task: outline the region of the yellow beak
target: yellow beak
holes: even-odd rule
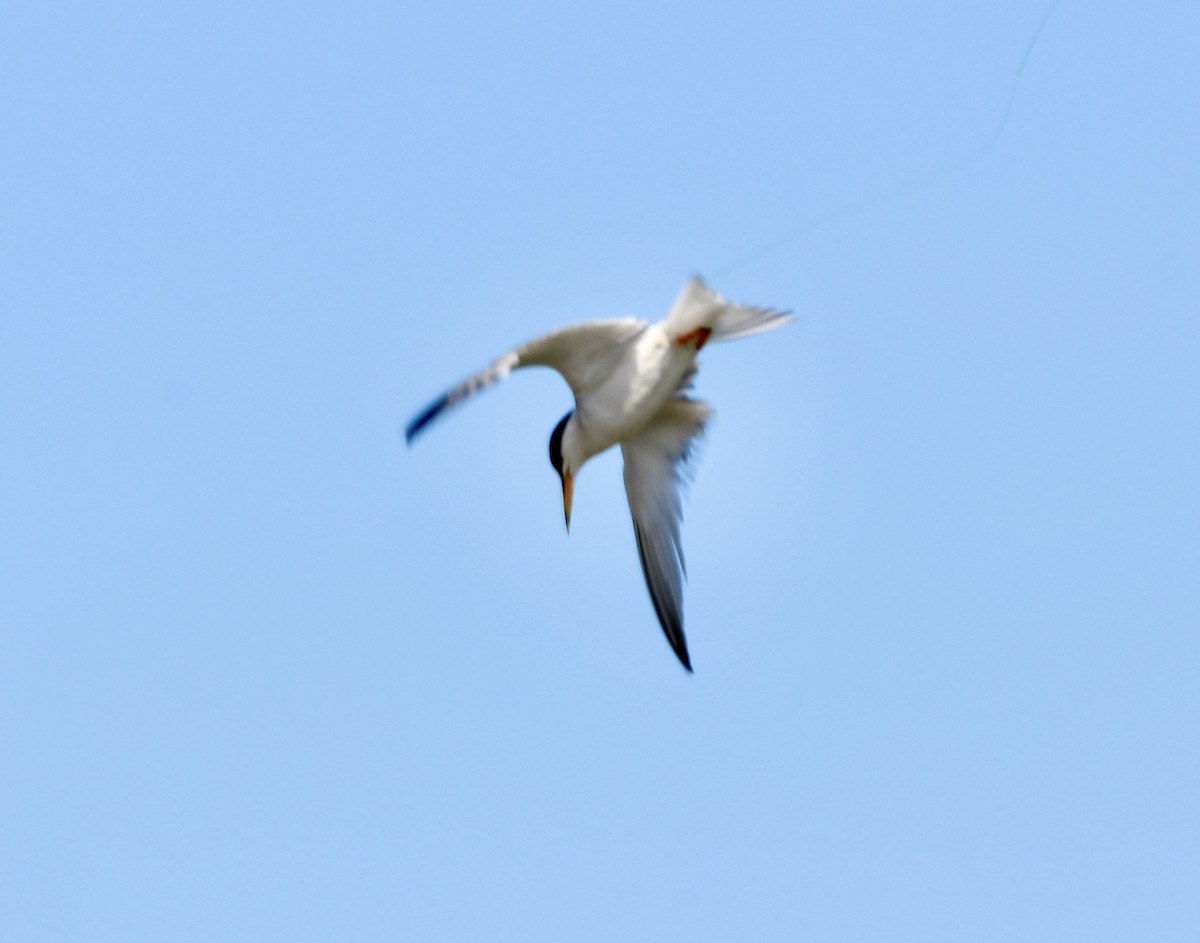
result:
[[[573,493],[573,477],[569,472],[562,475],[562,487],[564,512],[566,527],[569,534]]]

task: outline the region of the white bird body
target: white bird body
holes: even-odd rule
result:
[[[696,277],[680,293],[666,319],[653,325],[631,318],[587,322],[547,334],[507,353],[439,398],[410,423],[405,434],[410,443],[428,424],[462,400],[506,377],[515,368],[538,365],[552,367],[562,374],[575,394],[575,409],[558,424],[550,440],[551,461],[562,480],[565,517],[569,528],[574,476],[590,458],[619,443],[624,457],[624,478],[645,578],[662,628],[681,662],[691,669],[682,623],[682,583],[684,564],[681,543],[680,468],[712,412],[706,404],[683,395],[697,369],[696,356],[707,341],[731,339],[773,329],[787,322],[786,313],[729,303]]]
[[[625,343],[613,370],[594,387],[577,394],[574,420],[567,427],[562,446],[564,462],[576,472],[590,458],[635,435],[648,423],[662,412],[664,406],[678,391],[695,368],[697,350],[693,344],[673,344],[664,323],[646,326],[639,334]]]

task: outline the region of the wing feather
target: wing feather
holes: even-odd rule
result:
[[[409,422],[405,431],[406,442],[410,444],[428,426],[458,404],[504,379],[515,369],[531,366],[548,366],[560,372],[576,396],[606,377],[622,354],[623,347],[645,329],[645,322],[631,318],[587,322],[555,331],[535,339],[504,354],[487,367],[464,380],[439,396]]]
[[[680,494],[681,476],[695,442],[712,412],[705,403],[679,395],[668,402],[660,414],[636,436],[621,443],[624,462],[624,477],[642,569],[654,608],[669,643],[685,668],[692,670],[683,627],[682,586],[686,568],[681,542],[682,503]]]

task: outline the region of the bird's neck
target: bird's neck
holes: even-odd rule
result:
[[[562,443],[562,453],[564,467],[571,469],[575,474],[585,462],[601,450],[591,441],[586,427],[576,411],[567,423],[564,429]]]

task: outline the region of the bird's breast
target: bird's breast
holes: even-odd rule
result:
[[[593,455],[635,434],[656,415],[677,392],[692,368],[695,358],[695,348],[671,344],[665,330],[656,324],[645,331],[605,381],[577,398],[577,413]]]

